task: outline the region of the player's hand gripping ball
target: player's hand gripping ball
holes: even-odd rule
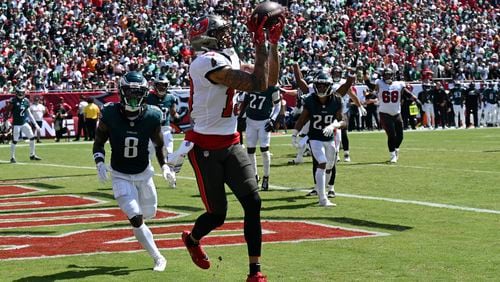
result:
[[[280,17],[284,17],[285,10],[283,6],[276,2],[267,1],[259,3],[256,7],[252,13],[251,17],[257,27],[261,25],[262,21],[266,21],[263,26],[264,28],[269,29],[276,25],[280,21]]]

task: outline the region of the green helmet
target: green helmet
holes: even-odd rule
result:
[[[134,119],[138,117],[142,112],[145,105],[145,98],[149,91],[149,89],[147,81],[141,73],[134,71],[132,71],[127,73],[120,79],[119,84],[119,92],[121,100],[120,102],[124,111],[125,115],[130,119]]]

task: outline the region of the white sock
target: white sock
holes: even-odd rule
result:
[[[349,156],[349,150],[345,150],[344,152],[344,156]]]
[[[335,192],[334,187],[334,185],[327,185],[327,187],[328,191],[332,191]]]
[[[152,232],[151,231],[145,224],[143,224],[138,228],[133,227],[133,232],[136,238],[143,247],[150,255],[153,259],[160,257],[161,255],[154,241]]]
[[[330,180],[332,173],[331,169],[330,172],[325,172],[325,184],[328,185],[328,183]]]
[[[257,175],[257,168],[256,157],[255,153],[248,153],[248,155],[254,169],[255,175]]]
[[[306,149],[306,148],[305,144],[304,146],[299,147],[295,161],[297,163],[302,163],[303,161],[303,156]]]
[[[262,152],[263,166],[263,172],[264,176],[269,176],[270,171],[270,167],[271,159],[270,152],[268,151],[264,151],[266,152]]]
[[[10,148],[11,150],[11,158],[15,158],[15,154],[16,144],[12,143],[11,144]]]
[[[30,156],[36,155],[35,154],[35,141],[34,139],[29,141],[30,152]]]
[[[316,170],[315,177],[316,182],[315,189],[317,191],[319,198],[320,201],[325,201],[326,197],[325,188],[325,182],[326,177],[325,174],[325,170],[319,168]]]

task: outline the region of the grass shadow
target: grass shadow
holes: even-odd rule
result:
[[[127,267],[107,267],[103,266],[89,267],[74,265],[67,265],[69,270],[57,273],[45,275],[37,276],[30,276],[14,280],[13,281],[17,282],[40,281],[47,281],[70,280],[75,280],[82,279],[93,276],[104,275],[110,275],[114,277],[120,276],[124,276],[128,275],[132,272],[150,270],[149,268],[145,269],[127,269]]]

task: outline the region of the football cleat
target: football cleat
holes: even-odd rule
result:
[[[335,191],[331,190],[327,193],[328,198],[335,198],[336,196]]]
[[[162,256],[160,257],[155,259],[155,264],[153,268],[153,271],[158,271],[160,272],[165,270],[167,263],[166,259]]]
[[[289,160],[287,164],[290,165],[297,165],[302,163],[304,162],[298,162],[295,160]]]
[[[16,159],[15,158],[11,158],[10,161],[10,163],[16,163]]]
[[[350,162],[351,161],[350,156],[349,154],[344,154],[344,161],[346,162]]]
[[[43,160],[41,158],[36,155],[31,155],[30,158],[30,160]]]
[[[306,194],[306,196],[317,196],[318,194],[316,190],[314,189],[311,190],[311,191]]]
[[[192,259],[193,263],[194,263],[199,267],[203,269],[207,269],[210,268],[210,263],[209,259],[207,255],[203,249],[200,244],[196,245],[190,245],[188,241],[188,237],[190,236],[191,232],[189,231],[183,231],[182,236],[182,240],[188,251]]]
[[[268,176],[264,176],[262,180],[262,186],[261,186],[263,191],[267,191],[269,188],[269,178]]]
[[[245,281],[250,282],[267,282],[267,277],[260,272],[258,272],[252,275],[248,275],[247,280]]]
[[[393,163],[397,163],[398,158],[395,152],[391,152],[390,159],[390,161],[388,162]]]
[[[324,207],[334,207],[337,205],[331,202],[327,199],[324,200],[320,200],[318,205]]]

